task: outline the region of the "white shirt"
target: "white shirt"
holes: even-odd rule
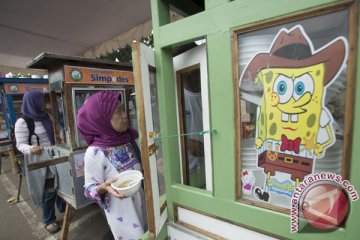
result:
[[[185,109],[186,127],[185,131],[188,133],[199,132],[203,131],[202,105],[201,96],[201,92],[197,93],[194,93],[184,89],[184,103]],[[189,138],[203,142],[203,136],[201,135],[188,135]]]
[[[201,92],[197,93],[194,93],[184,89],[184,100],[185,112],[186,126],[185,133],[203,132],[202,104],[201,97]],[[189,168],[191,172],[200,168],[200,163],[204,163],[204,157],[198,157],[193,155],[189,150],[187,153],[188,157],[189,164]],[[196,134],[187,136],[189,138],[203,143],[203,135]]]
[[[31,153],[30,148],[31,150],[32,146],[37,146],[37,138],[34,134],[31,139],[31,145],[28,144],[29,133],[29,129],[27,125],[27,124],[23,118],[19,118],[16,122],[15,124],[15,128],[16,146],[21,153],[25,154],[29,154]],[[36,133],[39,138],[40,146],[50,146],[51,144],[47,135],[46,131],[42,125],[40,121],[34,121],[35,129],[34,128],[34,133]]]

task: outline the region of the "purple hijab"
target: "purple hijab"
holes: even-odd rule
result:
[[[131,134],[133,135],[135,140],[138,136],[138,134],[136,130],[130,127],[129,127],[127,131],[120,133],[114,130],[111,124],[111,119],[116,107],[117,103],[119,100],[120,93],[116,91],[100,91],[91,96],[80,109],[77,115],[77,127],[82,136],[89,146],[106,147],[114,147],[129,143],[131,138]]]
[[[25,116],[34,120],[35,121],[40,121],[46,132],[50,142],[52,146],[53,145],[55,144],[54,131],[53,127],[53,123],[48,113],[42,110],[43,104],[44,106],[44,101],[45,93],[41,92],[33,91],[29,91],[24,94],[21,109],[21,113]]]

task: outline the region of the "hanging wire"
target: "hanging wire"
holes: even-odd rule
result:
[[[218,132],[214,129],[210,129],[210,130],[195,132],[181,134],[177,134],[171,135],[163,136],[159,133],[158,135],[153,138],[156,139],[161,139],[175,137],[183,136],[194,135],[203,135],[208,133],[213,134],[213,133],[217,133]]]

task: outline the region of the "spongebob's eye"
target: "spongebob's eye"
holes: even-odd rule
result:
[[[305,87],[303,82],[298,82],[295,86],[295,92],[296,94],[301,95],[304,93]]]
[[[278,92],[280,95],[284,95],[285,94],[287,89],[287,85],[285,81],[280,81],[277,87],[278,88]]]
[[[314,83],[312,78],[309,74],[305,74],[295,79],[294,83],[295,87],[293,96],[296,101],[302,97],[306,92],[310,92],[308,93],[312,94],[314,90]]]
[[[289,101],[293,93],[293,83],[292,79],[287,77],[283,75],[279,75],[274,82],[273,91],[274,92],[279,94],[279,101],[280,103],[284,103]]]

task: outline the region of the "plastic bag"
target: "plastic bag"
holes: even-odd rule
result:
[[[56,169],[55,165],[45,167],[29,171],[28,168],[29,165],[52,159],[51,149],[47,148],[41,154],[35,155],[37,154],[24,154],[24,168],[31,199],[35,205],[40,206],[43,201],[43,197],[45,182],[47,177],[52,176],[55,178],[54,185],[54,189],[57,189],[58,184],[57,179],[58,178]]]

